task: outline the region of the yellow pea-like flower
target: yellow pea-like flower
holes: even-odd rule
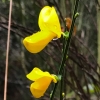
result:
[[[37,53],[44,49],[49,42],[53,39],[57,37],[58,38],[60,38],[62,33],[61,30],[60,23],[56,12],[54,8],[54,7],[45,6],[41,11],[39,15],[39,18],[38,23],[41,31],[38,32],[33,34],[33,35],[26,37],[23,41],[23,43],[27,50],[32,53]]]
[[[45,6],[41,11],[39,17],[38,23],[41,30],[47,30],[54,34],[56,34],[56,37],[60,38],[61,36],[61,32],[62,34],[61,29],[61,28],[58,16],[57,15],[56,11],[54,7]]]
[[[40,68],[35,67],[27,76],[27,78],[31,80],[31,81],[35,81],[31,84],[30,89],[32,94],[35,98],[39,98],[44,95],[44,94],[52,81],[55,83],[58,81],[54,78],[56,77],[52,75],[48,72],[44,72],[39,69]]]

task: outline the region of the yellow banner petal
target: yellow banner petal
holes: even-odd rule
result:
[[[29,74],[28,73],[26,77],[31,80],[34,81],[35,81],[40,78],[44,76],[44,72],[39,69],[40,68],[35,67]]]
[[[54,76],[52,74],[51,76],[49,72],[44,72],[38,68],[36,66],[29,74],[28,73],[26,77],[31,80],[33,81],[37,81],[39,79],[43,77],[47,77],[52,79],[55,83],[57,82]]]
[[[41,30],[47,30],[52,32],[57,35],[55,36],[59,38],[60,38],[62,33],[61,30],[61,28],[58,16],[57,15],[56,11],[54,7],[45,6],[41,11],[39,15],[39,18],[38,23]]]

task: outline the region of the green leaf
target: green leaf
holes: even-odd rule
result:
[[[77,18],[79,15],[79,13],[77,12],[74,17]]]
[[[67,40],[69,36],[69,32],[67,30],[64,34],[63,32],[63,35]]]

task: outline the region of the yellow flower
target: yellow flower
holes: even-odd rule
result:
[[[51,40],[55,37],[54,34],[46,31],[39,31],[41,32],[37,32],[37,33],[27,37],[23,40],[24,45],[28,51],[30,51],[32,53],[36,53],[41,51]]]
[[[56,38],[60,38],[62,33],[61,30],[60,23],[56,12],[54,8],[54,7],[45,6],[41,11],[39,15],[39,18],[38,23],[41,31],[38,32],[33,34],[33,35],[26,37],[23,41],[23,43],[27,50],[32,53],[37,53],[41,51],[41,50],[45,48],[45,47],[52,39],[58,37]]]
[[[47,30],[56,35],[56,37],[60,38],[61,36],[61,32],[62,34],[61,29],[61,28],[59,20],[56,12],[54,7],[45,6],[41,11],[39,17],[39,19],[38,23],[41,30]]]
[[[35,98],[39,98],[44,95],[44,94],[49,86],[52,80],[55,84],[57,81],[53,75],[52,75],[48,72],[44,72],[39,69],[40,68],[35,67],[27,76],[27,78],[33,81],[35,81],[31,84],[30,89],[32,94]]]

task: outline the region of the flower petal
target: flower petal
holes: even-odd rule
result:
[[[56,37],[60,38],[62,33],[61,31],[61,27],[60,24],[59,19],[56,12],[54,7],[45,6],[41,11],[39,17],[39,21],[38,19],[39,26],[41,30],[47,30],[52,32],[57,35],[56,36]]]
[[[44,90],[38,90],[31,87],[30,89],[32,94],[35,98],[41,98],[39,97],[43,96],[44,92]]]
[[[39,69],[40,68],[35,67],[29,74],[28,73],[26,77],[31,80],[34,81],[38,80],[39,78],[46,77],[51,78],[55,84],[57,82],[56,77],[55,79],[54,75],[50,75],[50,73],[48,72],[44,72]]]
[[[32,94],[35,98],[39,98],[44,95],[44,94],[49,86],[52,80],[52,78],[44,76],[44,77],[38,79],[38,80],[31,84],[30,89],[32,93]]]
[[[35,81],[40,78],[43,77],[43,73],[44,75],[43,70],[42,72],[39,68],[35,67],[29,74],[28,73],[26,77],[31,80],[34,81]]]
[[[23,43],[27,50],[32,53],[36,53],[40,52],[44,47],[45,49],[45,47],[56,35],[52,33],[51,33],[48,31],[41,31],[39,32],[38,32],[30,36],[26,37],[23,41]]]

